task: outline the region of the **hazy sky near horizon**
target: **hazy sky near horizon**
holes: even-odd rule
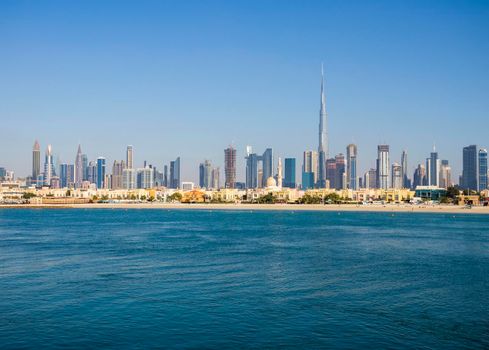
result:
[[[330,156],[342,152],[350,141],[358,145],[360,172],[375,166],[377,143],[388,143],[391,147],[391,161],[399,162],[402,149],[408,150],[410,169],[428,157],[434,142],[441,158],[451,161],[455,179],[461,171],[462,147],[472,143],[489,148],[489,1],[124,1],[0,1],[0,165],[15,171],[18,177],[31,173],[31,150],[35,139],[39,140],[43,153],[49,142],[62,162],[73,163],[78,143],[91,160],[104,155],[110,167],[113,159],[124,159],[126,144],[134,145],[136,165],[141,166],[145,159],[159,168],[179,155],[182,159],[182,180],[198,181],[198,162],[209,159],[222,168],[225,147],[232,142],[238,150],[238,180],[244,180],[244,149],[250,144],[258,154],[272,146],[276,156],[295,157],[300,168],[303,150],[317,149],[318,137],[320,66],[324,61],[326,85]]]

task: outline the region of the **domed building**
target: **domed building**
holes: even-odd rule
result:
[[[277,183],[274,177],[269,177],[266,182],[266,184],[265,191],[272,192],[280,191],[281,190],[277,185]]]

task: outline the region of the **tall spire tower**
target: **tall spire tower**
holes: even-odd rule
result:
[[[41,173],[40,149],[40,146],[37,140],[36,140],[33,147],[32,156],[32,181],[37,184],[37,181],[38,177]]]
[[[324,76],[323,65],[321,65],[321,81],[320,104],[320,109],[319,132],[319,141],[318,152],[324,152],[326,157],[328,156],[328,146],[327,123],[327,119],[326,106],[324,90]]]
[[[83,163],[81,145],[79,145],[78,148],[75,160],[75,187],[80,188],[83,181]]]
[[[321,63],[321,82],[320,101],[319,124],[319,133],[318,156],[318,181],[315,187],[324,188],[326,184],[326,160],[328,157],[328,147],[327,124],[327,118],[325,97],[324,90],[324,75],[323,66]]]

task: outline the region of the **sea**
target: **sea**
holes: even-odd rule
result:
[[[0,209],[0,349],[489,349],[489,215],[408,213],[228,210],[104,209]]]

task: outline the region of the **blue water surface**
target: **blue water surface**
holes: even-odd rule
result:
[[[0,213],[0,348],[110,348],[114,349],[171,348],[281,348],[361,348],[488,349],[489,345],[489,216],[398,213],[170,210],[77,209],[2,209]]]

